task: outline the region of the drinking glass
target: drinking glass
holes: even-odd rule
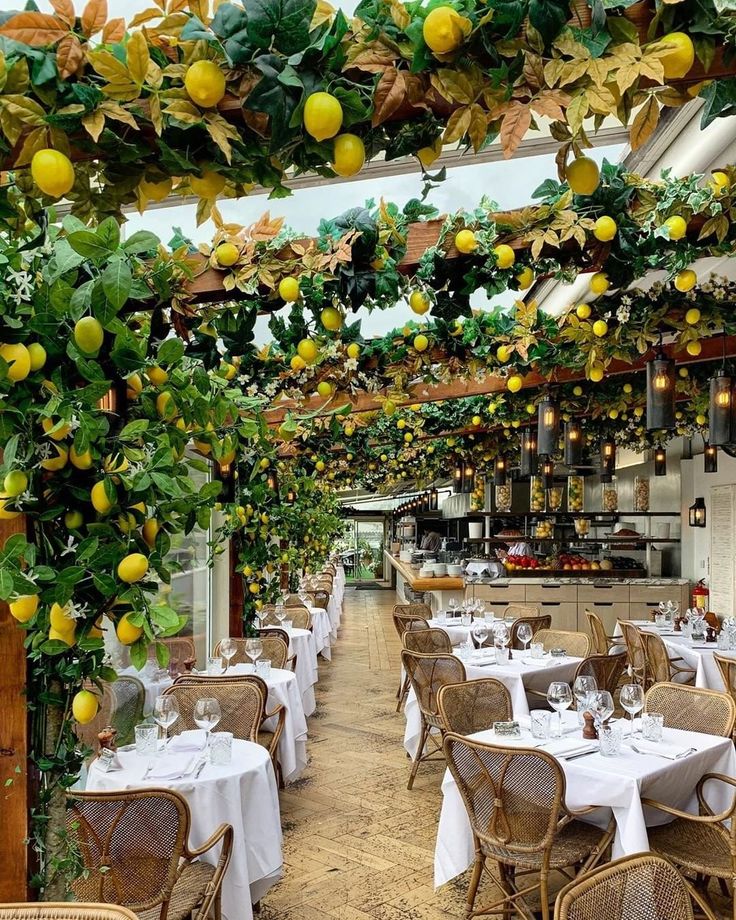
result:
[[[621,729],[619,725],[603,725],[599,731],[599,751],[602,756],[611,757],[621,754],[623,738]]]
[[[656,612],[655,615],[655,625],[657,629],[664,629],[666,625],[666,619],[664,613]]]
[[[268,611],[262,607],[261,607],[255,612],[259,620],[260,628],[263,629],[265,621],[268,615]]]
[[[448,604],[450,616],[453,618],[455,618],[457,614],[458,603],[455,597],[451,597]]]
[[[208,657],[207,673],[211,675],[219,675],[223,673],[223,669],[222,658],[218,657]]]
[[[465,627],[469,627],[472,622],[472,614],[469,612],[464,610],[461,614],[461,625]]]
[[[482,648],[488,637],[488,629],[484,619],[476,620],[472,628],[472,633],[478,648]]]
[[[196,701],[193,714],[193,719],[198,728],[206,730],[206,748],[209,748],[211,730],[220,722],[222,715],[219,701],[215,698],[203,697]]]
[[[581,725],[583,721],[583,712],[586,710],[584,705],[588,695],[598,689],[595,677],[588,675],[581,675],[575,678],[573,685],[573,693],[577,702],[578,720]]]
[[[514,615],[508,612],[504,612],[504,622],[508,629],[513,625],[515,619]]]
[[[136,753],[140,756],[150,756],[155,754],[157,746],[159,729],[158,725],[147,723],[142,723],[135,726],[135,739]]]
[[[530,715],[531,733],[533,738],[543,740],[550,738],[550,729],[551,713],[545,710],[531,710]]]
[[[157,697],[154,704],[153,715],[154,719],[164,732],[164,748],[168,741],[168,729],[175,723],[179,717],[179,708],[178,703],[175,697],[166,695]]]
[[[528,645],[533,637],[533,633],[531,625],[527,623],[523,623],[519,625],[516,636],[519,641],[523,643],[525,653],[528,649]]]
[[[547,699],[552,708],[558,713],[558,720],[557,731],[554,737],[562,737],[562,712],[570,707],[572,703],[573,697],[572,691],[569,684],[558,681],[550,683],[547,693]]]
[[[255,662],[255,673],[264,679],[268,679],[270,677],[271,669],[271,659],[265,659],[261,658]]]
[[[282,625],[284,620],[286,616],[286,609],[283,603],[277,603],[275,607],[274,613],[280,625]]]
[[[494,644],[501,646],[507,646],[510,641],[510,631],[505,622],[501,620],[495,621],[494,622],[492,627],[494,636]]]
[[[593,714],[596,727],[599,732],[603,724],[614,712],[614,706],[613,699],[609,691],[603,690],[597,690],[588,694],[584,704],[585,708]]]
[[[495,656],[496,664],[501,665],[507,664],[509,660],[510,651],[508,647],[501,645],[495,644]]]
[[[664,716],[660,713],[648,712],[643,715],[642,720],[642,734],[645,740],[651,741],[657,743],[661,742],[663,738]]]
[[[255,661],[261,656],[263,648],[262,642],[260,638],[250,638],[246,640],[245,649],[246,653],[251,660],[255,669]]]
[[[531,642],[530,653],[532,659],[540,659],[544,658],[545,652],[543,643],[539,642]]]
[[[226,672],[232,659],[237,654],[237,646],[235,641],[231,638],[225,638],[220,643],[220,654],[226,660],[225,669]]]
[[[438,626],[443,626],[446,624],[447,614],[444,609],[439,609],[434,613],[433,619]]]
[[[210,762],[214,765],[227,765],[231,763],[232,757],[233,734],[230,732],[216,732],[211,736],[210,757]]]
[[[622,708],[631,715],[630,739],[634,737],[634,723],[636,714],[642,710],[644,705],[644,693],[643,689],[639,684],[633,683],[623,684],[621,688],[619,697]]]

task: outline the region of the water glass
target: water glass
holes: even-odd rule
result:
[[[210,737],[210,762],[214,765],[230,765],[232,758],[233,733],[229,732],[213,732]]]
[[[135,741],[136,753],[140,756],[146,757],[155,755],[158,745],[159,728],[158,725],[149,723],[142,723],[135,726]]]
[[[264,679],[270,678],[271,668],[271,660],[260,658],[255,663],[255,674]]]
[[[545,710],[531,710],[530,715],[531,733],[533,738],[541,740],[547,740],[550,736],[550,729],[551,713]]]
[[[584,704],[589,693],[598,690],[596,678],[591,675],[581,675],[575,678],[573,686],[573,693],[577,702],[578,722],[581,726],[583,723],[583,715],[585,708]]]
[[[620,726],[616,724],[614,725],[603,725],[599,731],[599,751],[602,756],[612,757],[617,756],[621,753],[623,740],[622,733]]]
[[[449,612],[450,617],[455,618],[457,614],[458,605],[457,601],[454,597],[450,597],[448,604]]]
[[[461,625],[465,627],[470,627],[472,622],[472,614],[468,611],[463,611],[461,614]]]
[[[281,626],[286,630],[287,634],[291,635],[293,628],[293,619],[283,619]]]
[[[536,659],[542,659],[545,653],[543,643],[539,642],[532,642],[530,648],[531,658]]]
[[[221,641],[219,646],[221,655],[225,660],[225,670],[227,670],[233,657],[237,654],[237,645],[234,639],[228,637],[222,640]]]
[[[507,664],[509,660],[510,651],[508,647],[504,646],[495,645],[495,656],[496,664],[501,665]]]
[[[655,615],[655,625],[657,629],[664,629],[666,625],[665,614],[657,612]]]
[[[209,657],[207,660],[207,673],[210,675],[221,675],[223,672],[223,659],[220,657]]]
[[[468,642],[463,642],[458,645],[457,650],[458,657],[463,661],[468,661],[472,653],[473,649],[472,643]]]
[[[158,725],[162,728],[164,733],[163,746],[165,748],[168,741],[168,730],[176,722],[179,717],[179,707],[177,699],[172,695],[162,695],[157,697],[154,703],[153,714],[154,719]]]
[[[433,619],[438,626],[444,626],[446,623],[447,617],[445,609],[439,609],[434,615]]]
[[[663,737],[664,717],[662,713],[649,712],[642,715],[642,733],[645,740],[657,743],[662,741]]]
[[[547,693],[547,700],[553,709],[557,712],[558,716],[557,724],[555,732],[555,737],[562,737],[562,712],[571,706],[573,698],[572,689],[568,683],[560,681],[554,681],[550,683]]]
[[[642,710],[644,705],[644,690],[639,684],[633,683],[629,683],[622,686],[620,692],[620,702],[623,709],[630,714],[631,718],[630,737],[634,736],[634,722],[636,714]]]
[[[717,646],[718,650],[722,651],[726,651],[730,649],[730,645],[729,636],[726,630],[722,629],[718,634],[717,639]]]

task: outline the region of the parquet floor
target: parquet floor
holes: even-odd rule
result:
[[[404,716],[395,712],[395,694],[399,670],[399,646],[390,615],[397,598],[392,591],[346,591],[343,622],[332,662],[320,662],[320,679],[317,688],[318,710],[309,722],[309,765],[299,782],[288,786],[281,796],[285,862],[284,879],[264,898],[259,920],[437,920],[464,916],[465,875],[436,893],[433,886],[433,853],[441,797],[440,785],[444,767],[441,763],[422,765],[412,792],[405,789],[410,765],[402,747]]]

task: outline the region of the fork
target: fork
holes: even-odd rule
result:
[[[656,756],[668,760],[674,759],[663,754],[655,752],[650,752],[642,751],[630,742],[629,745],[632,750],[637,753],[644,756]],[[676,760],[682,759],[697,751],[698,750],[692,747],[687,749],[681,754],[674,758]]]

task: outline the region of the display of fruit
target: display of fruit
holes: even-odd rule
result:
[[[515,571],[521,569],[538,569],[540,566],[539,560],[535,557],[518,555],[510,555],[504,562],[504,566],[507,571]]]
[[[568,477],[568,485],[567,506],[568,512],[581,512],[584,508],[584,480],[582,476],[573,475]]]
[[[563,492],[563,487],[554,486],[547,489],[547,495],[546,493],[548,511],[558,511],[562,508]]]
[[[554,522],[551,520],[544,520],[538,522],[535,526],[535,537],[539,539],[551,539],[554,535]]]
[[[529,506],[531,512],[541,512],[545,510],[545,491],[542,478],[537,476],[530,477],[530,499]]]

